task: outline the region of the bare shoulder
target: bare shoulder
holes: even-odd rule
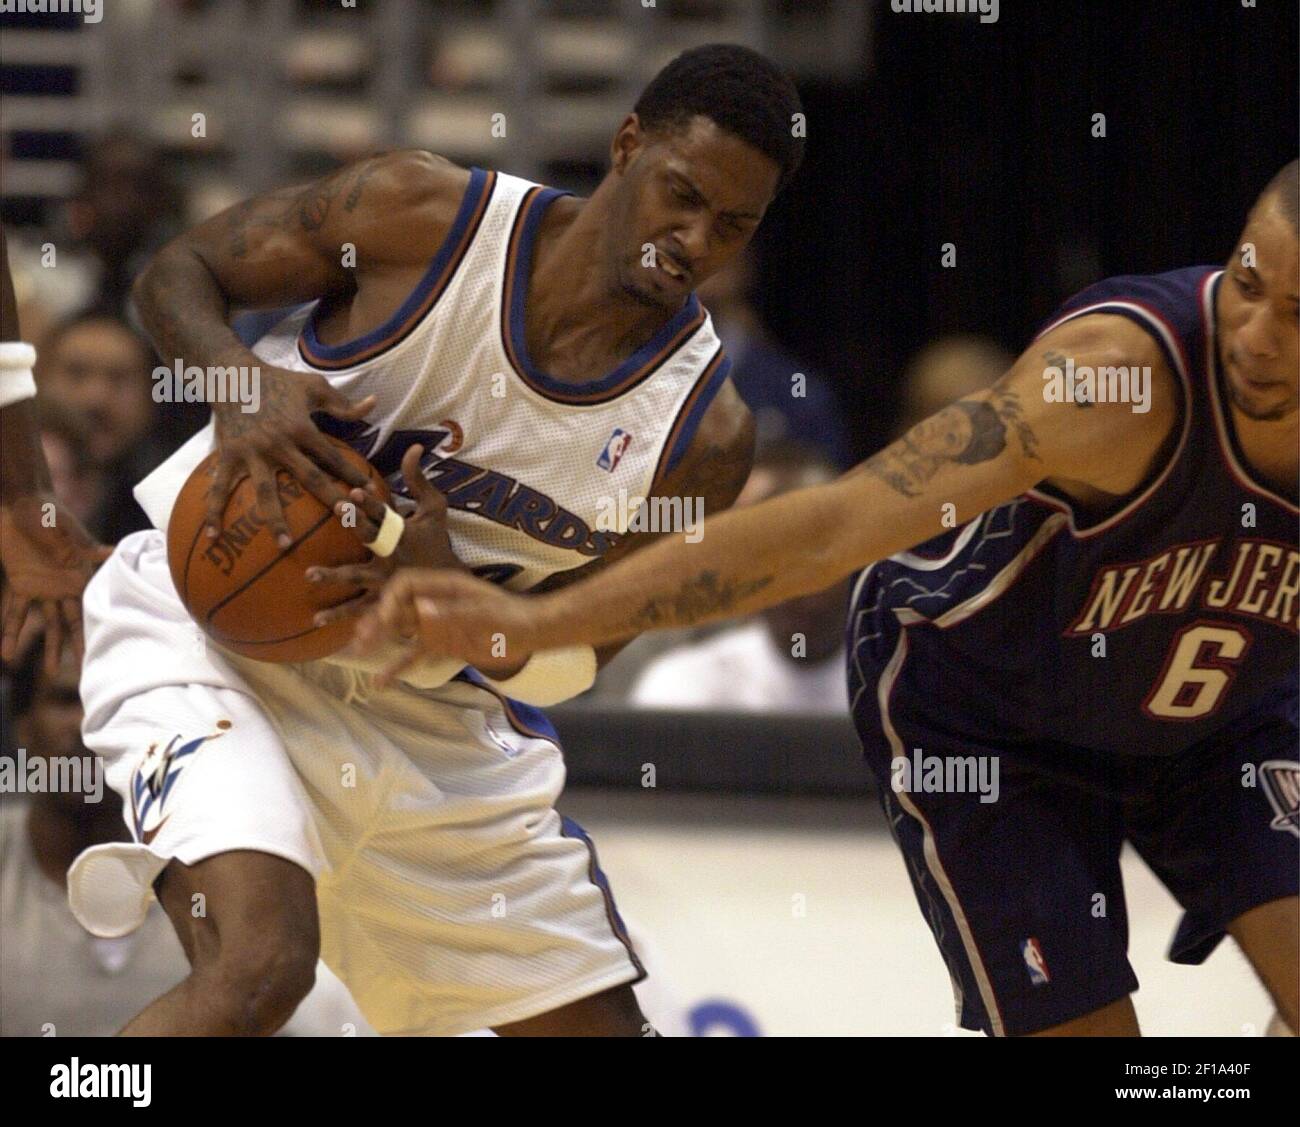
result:
[[[444,158],[423,150],[397,150],[368,158],[340,170],[334,178],[340,228],[352,233],[359,249],[365,246],[369,258],[388,262],[427,259],[431,247],[436,248],[450,231],[470,181],[470,171]]]
[[[703,498],[706,512],[717,512],[730,506],[741,491],[752,467],[756,432],[755,418],[729,379],[724,381],[713,401],[706,410],[686,452],[677,466],[664,479],[656,491],[661,496],[698,496]]]

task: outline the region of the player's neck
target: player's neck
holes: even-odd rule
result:
[[[1264,420],[1252,418],[1239,410],[1235,404],[1229,403],[1230,411],[1237,444],[1246,462],[1246,467],[1255,480],[1293,499],[1297,496],[1297,478],[1300,474],[1300,412],[1294,411],[1280,419]]]
[[[530,355],[537,365],[557,379],[583,382],[602,377],[643,345],[672,317],[662,309],[641,304],[620,293],[610,293],[603,264],[605,220],[594,201],[561,197],[547,208],[533,245],[533,259],[525,297],[525,334]]]

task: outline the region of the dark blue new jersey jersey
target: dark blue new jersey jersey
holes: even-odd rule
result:
[[[1043,331],[1084,314],[1126,315],[1154,337],[1183,389],[1175,448],[1153,478],[1118,511],[1091,524],[1050,488],[1037,488],[918,548],[868,568],[854,590],[848,630],[850,690],[858,720],[890,730],[891,709],[926,718],[931,729],[973,745],[1044,741],[1097,750],[1165,756],[1190,747],[1245,715],[1262,710],[1294,714],[1297,691],[1297,624],[1300,613],[1300,524],[1296,505],[1251,474],[1235,442],[1218,359],[1214,302],[1222,271],[1200,266],[1159,275],[1111,278],[1069,300]]]

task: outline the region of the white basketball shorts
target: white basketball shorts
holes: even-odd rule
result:
[[[233,655],[205,638],[179,601],[169,575],[164,534],[151,530],[124,538],[85,593],[84,742],[105,759],[107,780],[122,797],[133,842],[97,846],[80,855],[68,873],[73,913],[92,933],[121,935],[137,927],[153,895],[152,883],[172,857],[187,865],[230,850],[256,850],[289,859],[316,879],[323,960],[346,984],[368,1021],[383,1034],[447,1035],[519,1021],[644,976],[588,837],[553,808],[564,782],[564,764],[554,731],[540,711],[499,696],[469,670],[439,689],[375,688],[371,676],[327,662],[268,665]]]

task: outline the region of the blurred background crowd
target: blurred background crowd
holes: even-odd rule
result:
[[[301,179],[374,151],[410,145],[583,192],[603,176],[608,140],[645,80],[683,47],[715,40],[741,41],[773,55],[797,79],[807,112],[807,161],[744,257],[700,291],[733,362],[734,381],[760,421],[757,462],[740,505],[832,478],[947,401],[996,380],[1039,322],[1068,294],[1108,274],[1148,272],[1222,259],[1255,192],[1296,154],[1295,16],[1283,4],[1003,2],[996,26],[971,17],[898,15],[887,0],[318,0],[108,0],[100,23],[53,15],[0,16],[0,194],[24,337],[37,345],[40,430],[57,497],[106,544],[148,525],[130,487],[206,421],[201,405],[157,405],[150,396],[156,359],[131,310],[130,287],[141,266],[171,235],[252,193]],[[733,625],[641,639],[604,671],[589,700],[602,707],[844,714],[843,617],[847,584]],[[127,941],[88,941],[65,912],[59,887],[67,861],[84,844],[122,833],[116,809],[50,801],[0,804],[0,922],[5,991],[0,1033],[24,1022],[14,983],[49,993],[79,972],[72,963],[22,961],[58,942],[102,976],[138,970],[142,995],[184,964],[164,920],[136,945],[171,946],[166,957],[132,956]],[[31,653],[3,677],[3,747],[79,748],[76,670],[41,674]],[[62,1021],[85,1032],[109,1032],[128,1015],[72,997]],[[251,343],[278,314],[241,313],[236,325]],[[347,1018],[327,1009],[329,1032]]]

